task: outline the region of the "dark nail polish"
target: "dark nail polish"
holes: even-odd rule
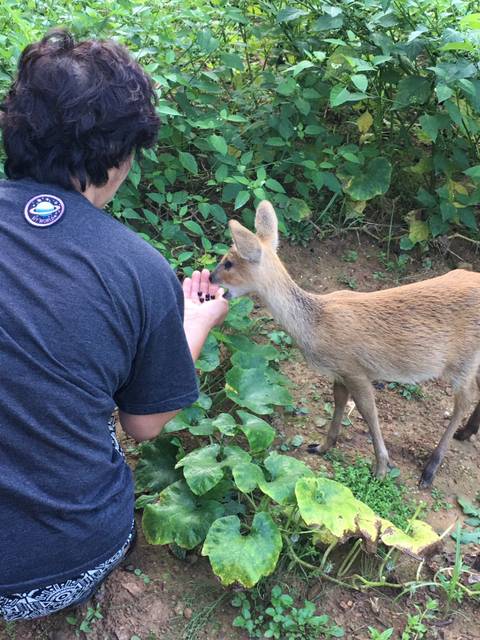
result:
[[[204,302],[204,298],[202,297],[199,298],[201,304],[202,303]]]
[[[198,291],[197,295],[200,297],[203,295],[201,291]]]
[[[208,294],[206,294],[205,299],[207,301],[211,300],[210,299],[210,295]]]
[[[211,295],[210,298],[212,300],[216,299],[215,298],[215,295]]]

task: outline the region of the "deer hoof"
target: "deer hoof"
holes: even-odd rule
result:
[[[377,479],[381,480],[385,478],[388,472],[389,468],[391,468],[391,466],[388,460],[376,463],[375,467],[374,474]]]
[[[462,428],[457,430],[453,436],[456,440],[463,441],[469,440],[473,432],[469,430],[465,427]]]
[[[307,448],[307,452],[310,454],[320,455],[324,453],[330,449],[332,445],[327,444],[329,443],[324,443],[323,445],[316,443],[310,443]]]

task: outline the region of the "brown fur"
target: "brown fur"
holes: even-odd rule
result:
[[[385,476],[389,464],[388,453],[381,434],[371,381],[384,380],[411,383],[443,378],[452,384],[455,396],[455,406],[450,423],[424,470],[421,482],[422,486],[429,485],[446,452],[450,439],[458,427],[480,382],[480,274],[462,270],[457,270],[429,280],[385,290],[367,293],[340,291],[324,295],[318,295],[304,291],[293,281],[276,253],[278,238],[276,215],[270,203],[264,201],[258,206],[256,218],[256,235],[235,221],[229,222],[234,244],[210,277],[212,281],[228,287],[231,297],[255,292],[268,307],[274,317],[295,339],[311,367],[334,380],[335,413],[324,446],[310,445],[311,453],[322,453],[336,443],[347,399],[352,396],[360,412],[368,424],[376,453],[376,473],[379,478]],[[477,431],[480,420],[480,402],[465,428],[456,433],[459,439],[465,439]]]

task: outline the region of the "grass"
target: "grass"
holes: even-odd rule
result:
[[[370,462],[362,458],[358,458],[351,464],[347,464],[342,458],[330,455],[335,480],[340,482],[351,489],[356,498],[364,502],[369,506],[380,516],[388,519],[403,530],[408,526],[408,520],[413,517],[417,506],[414,501],[406,496],[407,489],[393,474],[388,476],[383,480],[379,480],[372,475]]]

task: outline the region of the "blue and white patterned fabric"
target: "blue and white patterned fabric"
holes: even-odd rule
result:
[[[59,584],[54,584],[22,594],[13,594],[8,597],[0,597],[0,617],[7,621],[32,619],[49,615],[68,607],[78,605],[89,599],[96,592],[100,585],[124,558],[135,536],[135,531],[134,528],[122,548],[109,559],[93,569],[85,572],[78,577]]]

